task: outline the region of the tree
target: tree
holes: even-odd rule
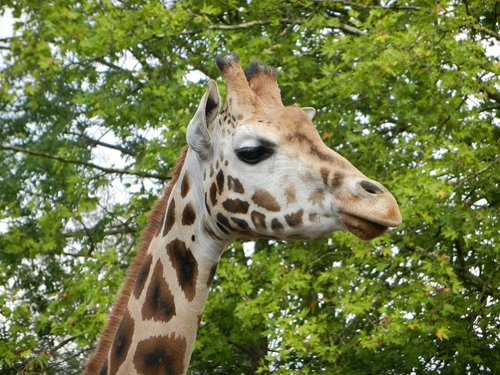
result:
[[[499,373],[499,194],[499,123],[500,94],[498,54],[500,5],[494,1],[347,1],[339,0],[279,1],[64,1],[4,0],[0,11],[12,10],[16,18],[14,37],[0,40],[2,59],[0,82],[0,373],[77,373],[91,350],[132,257],[149,210],[164,185],[185,138],[186,127],[209,78],[218,78],[213,56],[234,49],[245,63],[256,60],[281,68],[279,80],[284,102],[317,107],[315,123],[327,144],[354,162],[365,174],[385,183],[399,200],[404,220],[403,226],[368,244],[342,232],[322,241],[298,242],[257,241],[253,244],[235,243],[224,252],[200,329],[191,368],[193,373],[436,373]]]

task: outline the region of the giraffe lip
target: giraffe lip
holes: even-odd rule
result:
[[[364,240],[370,240],[382,235],[387,230],[388,226],[381,223],[370,220],[357,216],[343,212],[340,213],[340,218],[343,224],[346,226],[347,230],[356,236]]]

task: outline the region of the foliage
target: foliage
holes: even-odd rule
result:
[[[332,373],[498,373],[500,298],[499,227],[499,121],[500,95],[498,54],[500,5],[494,0],[327,1],[177,1],[3,0],[0,12],[12,10],[16,18],[14,37],[0,40],[0,201],[0,373],[78,373],[94,343],[134,252],[148,212],[166,181],[184,139],[186,127],[209,78],[218,78],[213,56],[228,50],[236,51],[244,63],[256,60],[281,68],[280,83],[284,102],[317,107],[315,123],[326,143],[352,161],[362,172],[384,183],[399,200],[405,224],[381,238],[367,244],[346,233],[334,233],[329,239],[306,242],[255,242],[251,257],[247,245],[235,243],[226,250],[216,276],[192,361],[192,374],[272,373],[289,374]]]

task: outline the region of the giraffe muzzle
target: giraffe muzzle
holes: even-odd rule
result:
[[[377,182],[366,179],[363,179],[350,186],[351,197],[348,202],[340,205],[339,209],[340,219],[348,231],[360,238],[364,240],[370,240],[382,235],[390,227],[396,227],[400,225],[402,220],[398,204],[392,194],[382,185]]]

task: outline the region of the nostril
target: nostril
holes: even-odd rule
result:
[[[369,181],[364,180],[360,182],[361,187],[366,191],[371,194],[380,194],[384,193],[384,190],[379,186],[374,183]]]

